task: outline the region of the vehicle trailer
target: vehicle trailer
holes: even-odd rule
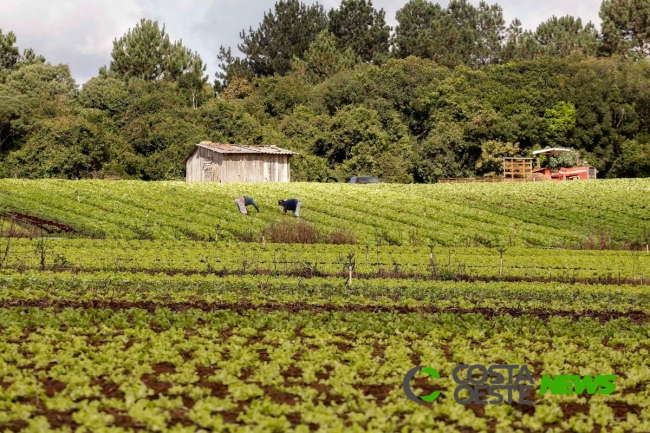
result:
[[[539,179],[542,177],[552,181],[579,180],[596,179],[597,171],[594,167],[590,166],[585,163],[581,165],[579,159],[579,155],[576,150],[576,166],[567,168],[561,168],[553,171],[550,167],[550,156],[572,151],[570,149],[560,148],[546,148],[548,149],[538,150],[533,152],[537,162],[536,168],[532,170],[533,177]],[[541,167],[540,162],[540,156],[547,155],[548,167]]]

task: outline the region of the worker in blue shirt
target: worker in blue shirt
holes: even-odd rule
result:
[[[299,218],[299,214],[302,203],[296,199],[287,199],[286,201],[282,199],[278,201],[278,205],[283,207],[282,215],[285,215],[287,211],[292,211],[294,217]]]
[[[248,205],[252,205],[257,211],[258,213],[260,212],[258,207],[253,198],[246,196],[240,196],[235,199],[235,203],[239,211],[243,214],[247,214],[248,213],[247,208]]]

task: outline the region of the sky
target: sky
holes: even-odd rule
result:
[[[165,25],[166,30],[172,40],[182,39],[184,44],[200,54],[212,79],[218,68],[217,54],[221,45],[232,47],[234,53],[239,42],[239,34],[242,29],[257,28],[265,12],[273,8],[276,0],[94,0],[0,0],[0,28],[5,34],[12,30],[17,36],[17,44],[20,49],[32,48],[53,64],[66,63],[70,66],[73,76],[80,85],[98,74],[99,67],[109,64],[113,40],[122,36],[129,28],[133,28],[141,18],[156,20]],[[568,15],[582,18],[583,23],[590,21],[600,28],[600,20],[598,16],[601,0],[502,0],[497,2],[503,9],[506,22],[518,17],[525,28],[533,30],[541,23],[553,15],[559,16]],[[387,23],[392,27],[396,26],[395,13],[405,4],[407,0],[373,0],[373,6],[385,9]],[[341,0],[320,0],[326,10],[339,6]],[[445,7],[448,0],[440,0],[440,4]],[[473,4],[478,5],[479,0],[470,0]],[[306,3],[315,3],[309,0],[302,0]],[[486,0],[490,5],[496,1]]]

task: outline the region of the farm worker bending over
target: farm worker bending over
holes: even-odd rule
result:
[[[258,213],[260,212],[258,207],[255,202],[253,198],[246,196],[240,196],[235,199],[235,203],[238,208],[239,212],[243,214],[247,214],[248,212],[246,206],[251,205],[256,209]]]
[[[287,200],[279,200],[278,205],[283,207],[282,215],[284,215],[288,211],[292,211],[294,217],[298,218],[301,206],[302,203],[296,199],[289,199]]]

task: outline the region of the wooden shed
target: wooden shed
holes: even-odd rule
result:
[[[290,182],[290,158],[296,153],[276,146],[244,145],[225,144],[208,142],[204,141],[196,145],[184,162],[186,166],[186,182],[196,181],[225,183],[226,182]]]

